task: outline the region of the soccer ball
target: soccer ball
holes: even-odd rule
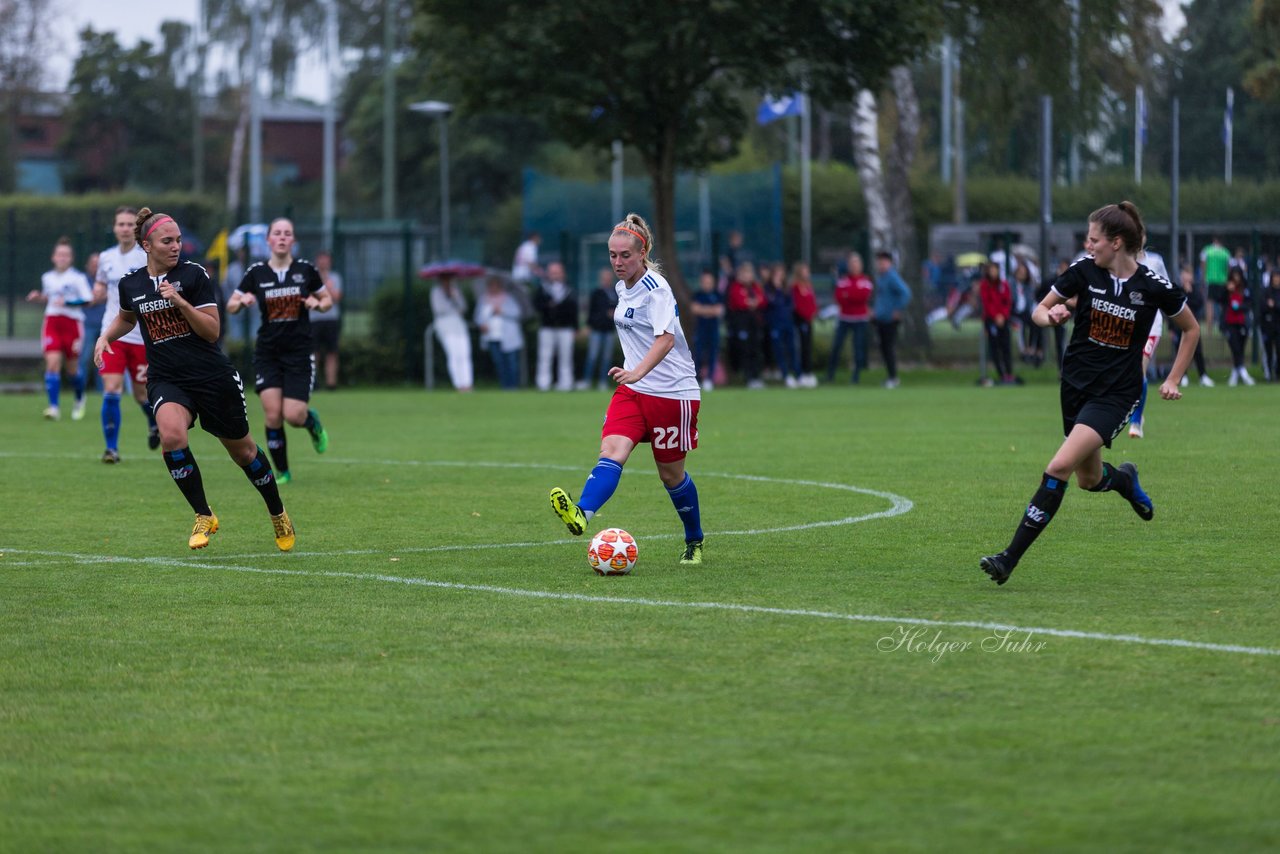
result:
[[[629,574],[635,566],[638,555],[637,545],[634,538],[627,532],[619,528],[608,528],[600,531],[593,537],[588,550],[588,562],[597,574],[614,576]]]

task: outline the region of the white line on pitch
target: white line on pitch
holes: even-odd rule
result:
[[[1128,634],[1123,635],[1054,628],[1023,626],[985,621],[947,620],[847,613],[714,602],[699,602],[591,595],[440,581],[382,574],[268,568],[191,562],[168,558],[135,558],[15,549],[0,549],[4,552],[62,557],[84,564],[140,564],[182,569],[201,569],[272,575],[346,579],[558,601],[664,608],[723,611],[791,617],[800,617],[857,622],[956,628],[974,628],[992,631],[1026,632],[1056,637],[1153,646],[1162,646],[1259,656],[1280,656],[1280,649],[1151,637]]]

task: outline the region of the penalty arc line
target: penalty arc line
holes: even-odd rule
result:
[[[566,602],[730,612],[787,617],[798,617],[851,622],[906,625],[945,628],[973,628],[991,631],[1023,632],[1054,637],[1151,646],[1170,647],[1256,656],[1280,656],[1280,649],[1196,641],[1172,638],[1156,638],[1130,634],[1116,634],[967,620],[946,620],[773,607],[735,603],[686,601],[593,595],[441,581],[376,573],[276,569],[243,565],[197,563],[166,558],[130,558],[15,549],[0,549],[4,552],[68,558],[83,564],[140,564],[181,569],[200,569],[284,576],[344,579]]]

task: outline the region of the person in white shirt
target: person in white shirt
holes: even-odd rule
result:
[[[550,492],[552,508],[573,535],[582,535],[589,521],[615,491],[624,465],[637,444],[650,442],[659,476],[684,526],[685,540],[681,564],[702,564],[703,538],[697,489],[685,469],[685,456],[698,445],[697,419],[700,403],[700,388],[692,355],[679,321],[679,313],[674,294],[650,254],[653,243],[651,228],[639,215],[632,213],[615,226],[608,243],[610,261],[619,280],[616,286],[619,300],[613,316],[624,353],[624,366],[611,368],[608,375],[618,383],[605,416],[599,460],[587,478],[578,501],[573,503],[566,491],[558,487]]]
[[[518,246],[514,256],[511,275],[512,279],[519,284],[527,284],[536,278],[541,276],[542,271],[538,264],[538,255],[539,247],[542,238],[539,232],[534,231]]]
[[[447,368],[452,383],[459,392],[470,392],[473,385],[473,368],[470,335],[465,318],[467,307],[466,299],[458,287],[453,276],[445,274],[430,294],[434,331],[446,354]]]
[[[502,388],[508,390],[517,389],[520,383],[520,360],[523,347],[523,332],[521,326],[523,312],[517,299],[508,291],[502,279],[497,276],[490,276],[486,282],[486,293],[476,302],[475,321],[480,333],[481,342],[491,355]]]
[[[160,446],[160,438],[147,392],[148,365],[143,337],[138,325],[114,343],[112,350],[103,356],[103,396],[101,419],[105,445],[102,462],[112,464],[119,462],[118,437],[121,420],[121,399],[126,372],[130,378],[134,398],[148,420],[148,445],[153,451]],[[118,283],[122,277],[147,264],[147,256],[135,239],[137,212],[133,207],[122,206],[116,209],[113,229],[118,245],[100,253],[94,291],[95,297],[106,301],[102,328],[107,329],[120,311]]]
[[[1156,351],[1164,329],[1163,314],[1157,311],[1153,320],[1143,352],[1142,365],[1143,377],[1141,394],[1129,421],[1129,437],[1134,438],[1143,438],[1145,421],[1144,412],[1148,389],[1148,372],[1151,361]],[[1162,256],[1152,250],[1145,248],[1138,257],[1139,262],[1165,281],[1170,281],[1167,269]]]
[[[84,336],[84,306],[92,302],[92,296],[87,279],[82,272],[72,267],[74,256],[70,239],[62,236],[56,243],[52,255],[53,269],[43,274],[40,289],[30,291],[25,299],[29,302],[41,302],[46,304],[42,335],[42,344],[45,366],[44,378],[48,404],[42,415],[49,420],[59,420],[61,376],[64,365],[77,366]],[[71,419],[80,421],[84,416],[85,375],[77,369],[73,379],[75,402]]]

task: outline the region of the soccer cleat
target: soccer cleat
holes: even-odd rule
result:
[[[1143,421],[1131,421],[1129,431],[1129,436],[1132,438],[1143,438]]]
[[[1151,521],[1154,515],[1154,506],[1152,500],[1143,490],[1140,485],[1136,465],[1130,462],[1124,462],[1117,468],[1130,476],[1132,484],[1132,496],[1129,501],[1135,512],[1145,521]]]
[[[1005,551],[994,555],[980,558],[980,567],[999,585],[1003,585],[1009,578],[1015,566]]]
[[[47,406],[43,411],[43,417],[47,420],[56,421],[60,419],[60,411],[59,407],[55,405]]]
[[[582,535],[585,530],[587,522],[584,512],[572,501],[567,493],[562,489],[558,487],[552,489],[550,493],[550,500],[553,509],[566,526],[570,533],[576,536]]]
[[[291,475],[289,471],[281,471],[276,473],[276,478],[277,484],[287,484],[291,482]]]
[[[308,430],[314,448],[317,453],[322,454],[327,450],[329,439],[326,431],[322,425],[317,413],[312,408],[307,411],[313,422],[313,426]]]
[[[695,540],[691,541],[686,541],[684,551],[680,563],[683,564],[701,564],[703,552],[703,540]]]
[[[102,462],[106,464],[117,464],[120,460],[120,456],[117,450],[108,448],[104,452],[101,458]]]
[[[278,515],[271,515],[276,545],[282,551],[289,551],[294,547],[296,538],[294,526],[285,510]]]
[[[149,427],[147,442],[149,449],[154,450],[159,449],[161,442],[160,435],[157,426],[153,425]]]
[[[71,419],[74,421],[84,420],[86,404],[83,398],[74,403],[73,409],[71,415]]]
[[[216,515],[209,515],[197,514],[189,541],[189,547],[194,550],[203,548],[207,546],[211,535],[217,532],[219,525]]]

